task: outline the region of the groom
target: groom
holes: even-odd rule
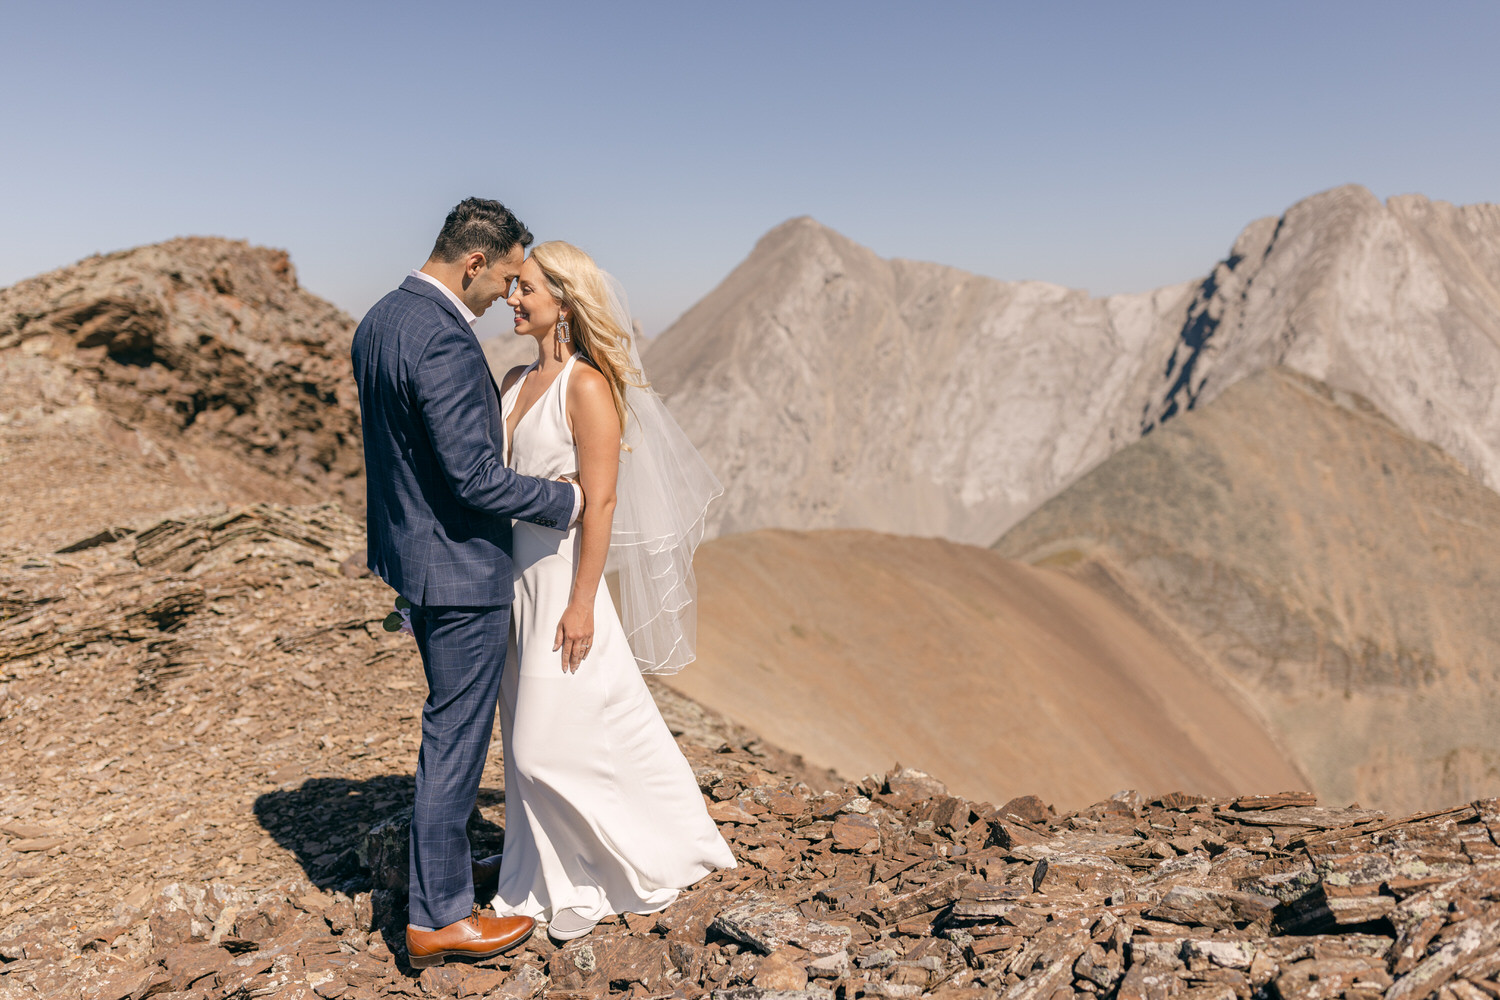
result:
[[[501,203],[470,197],[449,213],[427,263],[371,308],[355,332],[351,354],[361,407],[368,499],[369,566],[412,604],[411,621],[430,692],[424,706],[410,841],[410,923],[405,934],[412,967],[439,965],[448,957],[482,958],[498,954],[525,940],[535,927],[531,917],[489,918],[478,913],[466,822],[474,806],[491,736],[506,653],[513,591],[510,518],[550,527],[571,525],[582,509],[582,492],[576,485],[518,475],[506,467],[498,391],[470,325],[509,290],[533,236]]]

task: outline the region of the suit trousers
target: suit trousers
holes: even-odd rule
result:
[[[475,805],[495,721],[508,641],[510,605],[494,607],[412,607],[411,624],[422,659],[429,691],[422,713],[422,739],[417,767],[409,855],[409,921],[419,926],[440,928],[469,916],[474,899],[467,822]]]

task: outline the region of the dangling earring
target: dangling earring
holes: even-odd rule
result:
[[[570,343],[570,328],[566,319],[560,318],[555,326],[558,344],[566,345]]]

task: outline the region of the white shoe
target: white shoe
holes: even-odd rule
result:
[[[598,921],[584,917],[572,908],[566,908],[555,913],[547,925],[547,932],[554,939],[560,941],[571,940],[589,934],[595,927]]]

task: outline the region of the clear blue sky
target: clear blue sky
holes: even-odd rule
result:
[[[579,242],[625,281],[648,332],[660,332],[740,261],[765,230],[806,213],[885,255],[934,260],[1005,279],[1039,278],[1103,293],[1141,290],[1205,273],[1245,223],[1337,183],[1362,182],[1381,196],[1413,191],[1455,202],[1500,201],[1500,2],[1090,3],[466,3],[75,3],[7,2],[0,76],[0,286],[95,253],[187,234],[225,235],[290,249],[304,285],[357,315],[424,258],[446,209],[469,193],[501,198],[539,235]]]

